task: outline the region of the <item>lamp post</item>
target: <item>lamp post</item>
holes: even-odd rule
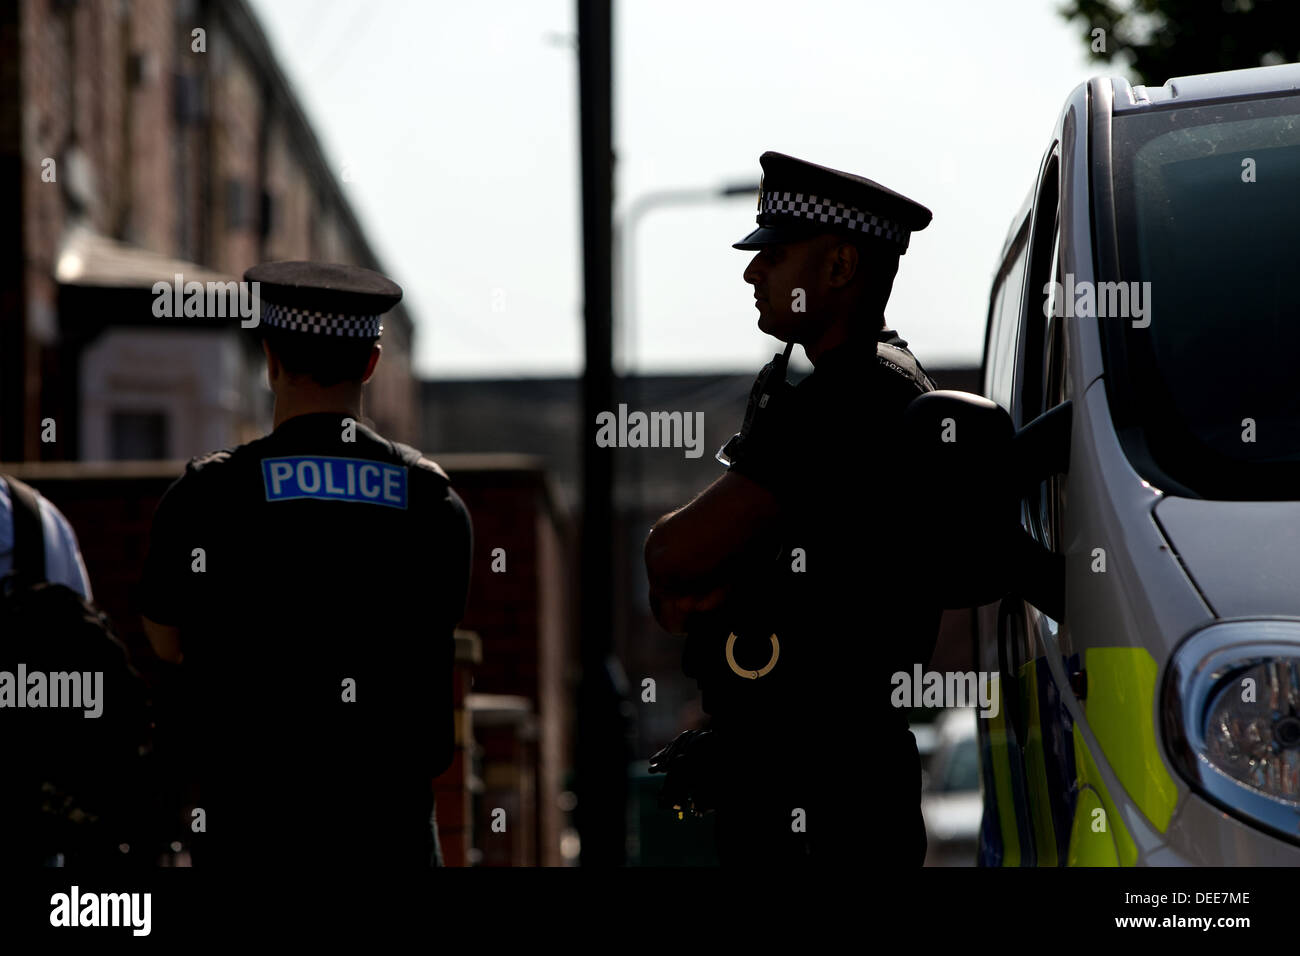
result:
[[[577,0],[583,261],[584,361],[581,428],[582,498],[579,659],[581,674],[576,702],[575,819],[581,842],[580,858],[583,866],[620,866],[625,863],[627,740],[624,732],[626,692],[613,651],[611,635],[614,618],[612,560],[613,526],[613,457],[610,449],[596,446],[590,428],[599,412],[611,408],[615,388],[612,367],[612,221],[613,201],[611,0]]]
[[[641,194],[628,207],[620,223],[615,226],[614,242],[616,266],[615,275],[618,284],[616,298],[620,318],[619,331],[623,341],[618,353],[621,375],[635,375],[633,356],[636,308],[635,270],[636,266],[634,241],[637,227],[648,212],[670,206],[699,205],[739,196],[756,196],[759,191],[759,183],[742,183],[712,187],[685,188],[653,191]]]

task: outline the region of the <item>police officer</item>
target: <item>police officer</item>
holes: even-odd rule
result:
[[[467,600],[472,531],[468,513],[440,467],[416,450],[375,433],[361,418],[361,394],[380,357],[381,316],[401,301],[400,287],[367,268],[309,262],[274,262],[249,269],[244,280],[260,284],[260,332],[274,404],[274,432],[260,439],[193,459],[157,506],[142,591],[145,632],[161,658],[181,664],[189,707],[183,741],[198,790],[188,814],[195,866],[440,865],[431,781],[451,764],[453,744],[452,637]]]
[[[759,329],[789,344],[758,375],[740,431],[717,455],[729,469],[690,504],[658,520],[645,546],[652,607],[663,627],[686,636],[684,668],[701,686],[710,729],[686,733],[652,760],[652,769],[669,772],[663,797],[678,809],[715,810],[718,855],[724,864],[863,861],[920,866],[926,852],[918,753],[904,713],[891,705],[892,675],[930,659],[942,610],[924,587],[925,544],[907,523],[921,502],[911,501],[910,461],[900,453],[902,412],[914,397],[936,387],[883,315],[895,275],[912,233],[929,224],[930,210],[870,180],[769,151],[763,154],[758,227],[734,247],[756,253],[743,275],[753,287]],[[797,342],[815,369],[796,387],[785,382],[786,360]]]

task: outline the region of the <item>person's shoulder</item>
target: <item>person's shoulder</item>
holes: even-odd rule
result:
[[[916,357],[907,349],[879,341],[876,345],[876,357],[877,365],[882,374],[881,381],[889,392],[910,398],[934,390],[934,383],[924,371]]]
[[[236,469],[236,465],[249,451],[251,444],[219,449],[195,456],[188,461],[184,472],[178,480],[177,484],[184,483],[188,489],[210,488],[232,477]]]
[[[434,476],[436,480],[450,487],[451,482],[450,478],[446,472],[437,462],[417,451],[418,457],[411,466],[420,470],[420,471]]]
[[[66,539],[71,539],[75,546],[76,540],[75,533],[66,517],[54,503],[37,491],[36,496],[38,505],[43,519],[47,519],[55,525]]]
[[[388,440],[398,457],[408,466],[427,478],[432,483],[439,483],[450,486],[450,479],[444,469],[431,458],[425,455],[419,450],[410,445],[392,440]]]
[[[75,552],[79,550],[79,543],[74,530],[66,517],[54,503],[37,491],[36,496],[48,543],[52,546]],[[56,533],[51,536],[51,531]]]
[[[468,526],[470,522],[468,511],[462,500],[456,492],[446,471],[433,459],[412,446],[395,441],[389,440],[395,452],[412,473],[412,481],[417,482],[428,491],[426,500],[435,502],[455,520]]]
[[[192,457],[187,462],[184,470],[163,493],[162,504],[171,509],[205,495],[229,472],[230,464],[238,448],[223,448]]]
[[[214,450],[192,457],[187,463],[184,476],[200,477],[212,480],[223,478],[238,470],[241,463],[247,465],[250,461],[258,461],[263,454],[274,451],[274,432],[244,443]]]
[[[224,448],[193,457],[187,462],[185,474],[196,474],[205,472],[210,475],[220,473],[222,467],[229,463],[233,457],[237,449],[233,448]]]

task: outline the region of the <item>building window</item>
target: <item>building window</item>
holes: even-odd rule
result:
[[[277,205],[276,198],[270,191],[264,190],[261,193],[260,224],[260,238],[265,239],[272,235],[276,227]]]
[[[110,454],[112,460],[160,460],[166,458],[166,435],[167,415],[160,412],[112,412],[110,420]]]
[[[226,190],[226,228],[231,231],[247,229],[253,225],[253,198],[251,190],[245,181],[235,178],[228,178],[225,183]]]

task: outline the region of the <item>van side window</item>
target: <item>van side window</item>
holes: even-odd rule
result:
[[[1004,324],[1001,317],[1001,311],[1007,285],[1005,275],[1001,275],[996,279],[991,297],[987,321],[989,325],[986,341],[986,352],[984,362],[983,394],[1000,403],[1001,381],[1000,371],[1006,364],[998,354],[997,345]]]
[[[1053,249],[1050,272],[1055,286],[1046,299],[1051,314],[1045,318],[1044,347],[1042,362],[1043,391],[1035,410],[1026,406],[1026,418],[1030,419],[1060,404],[1065,398],[1065,318],[1055,317],[1054,299],[1065,286],[1062,271],[1060,220],[1058,211],[1053,242]],[[1053,551],[1059,551],[1063,534],[1062,503],[1064,484],[1061,476],[1053,475],[1044,480],[1029,501],[1030,521],[1029,529],[1036,539]]]
[[[1055,404],[1051,393],[1059,389],[1059,374],[1052,368],[1061,358],[1060,336],[1062,321],[1051,316],[1062,263],[1060,249],[1059,162],[1053,159],[1045,170],[1035,210],[1028,283],[1024,300],[1018,355],[1018,373],[1012,413],[1017,428],[1023,427]],[[1025,499],[1022,520],[1031,535],[1050,550],[1057,551],[1060,541],[1058,530],[1059,509],[1055,504],[1060,488],[1056,479],[1046,479]]]
[[[1020,308],[1028,244],[1028,218],[1005,259],[994,298],[990,318],[993,323],[987,347],[985,394],[1009,412],[1011,408],[1015,362],[1015,345],[1020,318]]]
[[[1052,273],[1054,280],[1053,295],[1049,297],[1049,308],[1052,314],[1047,320],[1045,364],[1045,394],[1041,411],[1048,411],[1065,400],[1065,318],[1055,317],[1058,310],[1057,299],[1063,296],[1065,281],[1062,271],[1060,222],[1058,217],[1053,258]],[[1059,307],[1064,312],[1064,304]]]
[[[1045,170],[1035,208],[1027,285],[1023,299],[1023,311],[1017,350],[1017,374],[1011,411],[1013,421],[1018,429],[1043,412],[1045,380],[1046,326],[1047,322],[1044,307],[1049,298],[1059,234],[1059,208],[1058,161],[1053,159]]]

